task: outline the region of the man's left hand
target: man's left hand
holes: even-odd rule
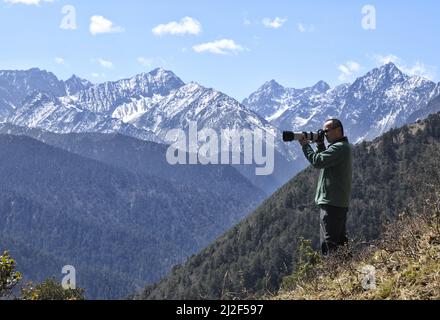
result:
[[[301,140],[300,138],[299,141],[300,144],[302,148],[303,147],[308,144],[309,144],[309,141],[303,133]]]

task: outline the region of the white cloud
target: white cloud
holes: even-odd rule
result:
[[[94,35],[104,33],[108,33],[123,32],[124,30],[125,29],[119,26],[114,26],[112,21],[111,21],[101,16],[96,15],[91,17],[91,21],[89,30],[92,35]]]
[[[32,5],[36,5],[37,6],[42,2],[52,2],[55,0],[4,0],[5,3],[16,4]]]
[[[348,61],[344,64],[342,64],[338,66],[338,68],[341,73],[338,78],[341,81],[347,81],[355,74],[361,69],[361,67],[359,63],[352,61]]]
[[[163,58],[159,56],[155,57],[143,57],[141,56],[137,58],[137,62],[145,68],[152,68],[153,66],[156,67],[168,68],[168,64],[166,60]]]
[[[161,24],[152,29],[153,34],[160,36],[160,35],[169,34],[175,35],[190,34],[196,35],[200,33],[202,29],[200,22],[190,17],[183,17],[179,22],[173,21],[166,24]]]
[[[377,55],[377,54],[373,56],[373,57],[378,64],[381,65],[387,64],[391,62],[395,63],[396,65],[401,63],[401,59],[398,57],[392,54],[386,55]]]
[[[151,67],[153,64],[153,59],[143,57],[139,57],[137,58],[138,64],[139,62],[142,66],[148,68],[146,67]]]
[[[276,17],[275,19],[265,18],[262,21],[263,25],[269,28],[272,28],[277,29],[281,27],[287,20],[288,19],[284,18]]]
[[[102,73],[92,73],[89,75],[93,78],[98,79],[104,79],[106,78],[106,74]]]
[[[436,67],[427,65],[420,61],[416,61],[414,65],[409,65],[401,58],[393,54],[384,55],[376,54],[373,57],[377,65],[381,66],[382,65],[392,62],[403,72],[409,75],[414,76],[414,75],[423,77],[432,80],[436,77]]]
[[[314,30],[314,25],[308,25],[308,26],[300,22],[300,23],[297,24],[297,27],[298,31],[302,33],[307,32],[313,32]]]
[[[433,81],[436,75],[436,67],[432,66],[428,66],[423,63],[419,61],[415,61],[417,62],[413,66],[405,67],[399,67],[403,70],[402,71],[410,75],[415,75],[420,76],[426,78]]]
[[[60,57],[56,57],[55,60],[56,63],[61,65],[65,64],[65,60],[64,59]]]
[[[207,52],[213,53],[216,54],[222,54],[224,55],[230,53],[236,53],[240,51],[243,51],[245,49],[243,47],[235,43],[233,40],[229,39],[224,39],[215,41],[212,42],[204,43],[197,45],[193,46],[193,50],[198,53]]]
[[[107,61],[103,59],[100,58],[96,61],[104,68],[105,68],[109,69],[113,67],[113,63],[111,61]]]

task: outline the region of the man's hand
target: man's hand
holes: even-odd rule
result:
[[[301,138],[300,140],[299,138],[299,142],[301,146],[302,147],[303,147],[308,144],[309,144],[309,141],[304,134],[303,134]]]

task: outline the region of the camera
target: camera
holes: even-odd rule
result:
[[[318,132],[298,132],[284,131],[283,134],[283,140],[284,142],[288,142],[296,140],[300,140],[303,134],[309,140],[313,142],[324,142],[325,131],[321,130],[316,131]]]

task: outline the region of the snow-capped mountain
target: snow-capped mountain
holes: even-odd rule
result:
[[[66,94],[69,95],[73,95],[79,92],[80,91],[85,90],[93,86],[93,84],[89,81],[85,79],[82,79],[75,75],[74,75],[63,83],[65,83]]]
[[[243,101],[242,103],[259,114],[269,121],[273,121],[283,114],[290,106],[297,104],[304,100],[312,100],[317,96],[319,96],[331,89],[329,85],[323,81],[318,82],[314,86],[302,89],[285,88],[274,80],[267,82],[260,88]]]
[[[143,73],[130,78],[112,82],[107,82],[93,86],[86,90],[81,91],[72,97],[73,102],[83,109],[87,109],[93,112],[102,113],[112,115],[116,108],[124,104],[135,102],[144,98],[152,98],[156,96],[164,97],[168,95],[173,91],[184,85],[184,82],[173,73],[160,68],[147,73]],[[131,110],[134,112],[143,110]]]
[[[220,134],[224,133],[223,129],[247,129],[253,132],[257,129],[275,134],[274,146],[276,162],[274,176],[280,185],[306,165],[303,158],[296,156],[301,152],[296,144],[286,144],[281,141],[281,130],[315,130],[321,127],[323,122],[330,117],[337,117],[341,119],[352,142],[373,138],[393,127],[402,125],[419,113],[424,114],[433,108],[428,103],[440,94],[439,85],[422,78],[403,74],[394,64],[391,63],[371,71],[351,84],[343,84],[332,89],[327,83],[320,81],[311,87],[300,89],[285,88],[273,80],[265,84],[242,103],[216,90],[191,82],[186,84],[172,72],[160,68],[125,79],[93,85],[87,81],[74,76],[65,81],[58,80],[52,73],[37,69],[25,71],[0,71],[0,121],[31,128],[38,128],[57,133],[84,132],[119,133],[161,143],[171,128],[187,130],[191,122],[196,122],[199,130],[210,128]],[[270,184],[275,187],[276,183],[259,180],[258,186]],[[250,179],[252,169],[245,174]]]
[[[190,122],[197,122],[198,128],[228,129],[248,129],[252,130],[258,128],[265,130],[277,130],[257,114],[253,112],[232,98],[216,90],[204,87],[196,83],[192,82],[181,87],[162,99],[143,99],[141,105],[147,106],[143,112],[137,112],[134,117],[127,111],[131,109],[131,104],[124,104],[119,107],[113,115],[126,115],[122,119],[133,124],[137,127],[151,130],[160,137],[164,138],[168,130],[176,128],[186,130]]]
[[[128,79],[93,85],[73,76],[67,83],[87,86],[75,94],[62,96],[44,91],[32,91],[6,120],[15,125],[39,128],[59,133],[76,132],[101,132],[103,128],[111,130],[113,125],[119,126],[123,123],[154,134],[162,139],[170,129],[187,129],[190,122],[197,122],[198,128],[227,129],[254,129],[259,128],[265,131],[278,131],[274,127],[261,117],[232,98],[216,90],[205,88],[195,83],[186,84],[173,73],[159,68],[149,73],[143,73]],[[280,145],[278,150],[287,154],[284,145]],[[79,86],[65,86],[70,90],[75,91]]]
[[[421,108],[417,110],[409,117],[407,122],[415,122],[419,120],[427,118],[430,114],[436,113],[440,111],[440,83],[438,83],[432,93],[433,98],[426,106]]]
[[[214,130],[218,135],[218,139],[231,141],[224,129],[246,130],[252,133],[259,129],[267,135],[274,135],[275,165],[275,170],[273,177],[281,183],[286,182],[286,177],[290,177],[304,166],[301,161],[294,161],[299,153],[281,141],[281,132],[267,121],[256,113],[247,108],[234,99],[220,92],[210,88],[206,88],[196,83],[191,82],[175,90],[164,98],[162,96],[144,97],[135,102],[121,105],[114,111],[113,115],[138,128],[151,131],[161,139],[169,141],[166,137],[170,130],[178,128],[187,132],[191,123],[196,123],[198,130],[209,128]],[[255,181],[255,173],[241,165],[236,168],[257,185],[265,190],[271,182],[259,180]],[[242,142],[241,150],[243,153],[244,147]]]
[[[254,110],[263,110],[268,104],[271,108],[269,113],[262,113],[272,124],[283,130],[315,130],[320,128],[325,120],[334,117],[340,118],[343,122],[347,134],[354,143],[365,139],[370,140],[394,127],[398,127],[413,119],[412,115],[419,110],[425,108],[432,99],[439,95],[439,86],[433,82],[418,76],[409,76],[401,72],[392,62],[379,68],[374,69],[351,84],[344,84],[332,89],[321,83],[320,90],[300,89],[287,89],[277,85],[275,90],[271,91],[272,86],[264,85],[247,99],[242,102]],[[297,94],[305,91],[309,94]]]
[[[3,121],[29,100],[29,97],[40,93],[55,97],[61,97],[74,94],[91,87],[92,83],[75,75],[65,81],[59,80],[53,73],[33,67],[32,69],[21,71],[10,70],[0,71],[0,121]]]
[[[139,129],[118,119],[113,118],[101,113],[97,113],[79,108],[75,105],[69,103],[70,99],[65,97],[56,97],[40,92],[36,92],[23,101],[23,105],[7,118],[7,122],[19,126],[31,128],[37,128],[56,133],[78,133],[85,132],[108,133],[120,133],[138,138],[144,140],[159,142],[163,142],[156,135],[149,131]]]
[[[93,85],[75,76],[65,82],[60,82],[65,91],[64,96],[58,92],[32,91],[6,117],[6,122],[20,126],[42,129],[57,133],[82,132],[119,133],[150,141],[163,142],[169,130],[176,129],[187,130],[191,122],[196,122],[199,131],[207,128],[214,129],[221,139],[225,129],[249,130],[253,132],[257,129],[275,136],[273,145],[275,150],[275,172],[273,176],[277,182],[261,179],[256,183],[260,188],[270,184],[270,192],[302,168],[302,163],[294,161],[296,154],[281,141],[281,132],[263,118],[234,99],[214,89],[206,88],[194,82],[186,84],[173,73],[159,68],[147,73],[143,73],[128,79]],[[255,171],[250,170],[248,165],[246,176],[255,175]]]
[[[185,84],[172,73],[161,69],[157,69],[149,73],[144,73],[129,79],[93,85],[88,81],[75,76],[65,81],[60,81],[51,73],[37,69],[32,69],[25,71],[4,71],[0,73],[0,113],[2,120],[16,125],[42,129],[58,133],[81,132],[92,132],[111,133],[116,132],[155,142],[163,142],[146,128],[139,129],[117,117],[112,116],[113,111],[120,105],[134,101],[135,109],[129,110],[131,115],[137,113],[142,105],[135,103],[143,98],[169,94],[171,90]]]
[[[0,122],[12,113],[13,113],[16,108],[20,107],[24,99],[35,92],[42,92],[57,96],[62,96],[66,94],[65,86],[63,82],[59,80],[54,74],[37,68],[35,68],[25,71],[9,71],[11,70],[0,71]]]
[[[251,129],[257,127],[267,130],[274,129],[268,122],[233,99],[222,93],[214,90],[205,88],[195,83],[186,84],[173,73],[162,69],[156,69],[149,73],[142,73],[129,79],[93,85],[74,76],[66,82],[67,92],[78,91],[74,94],[62,96],[44,91],[32,91],[10,117],[7,121],[17,125],[33,127],[40,127],[47,130],[60,132],[93,130],[95,126],[101,127],[100,123],[113,119],[132,124],[141,129],[153,132],[160,137],[164,137],[168,130],[177,128],[186,129],[190,121],[197,121],[199,127]],[[86,87],[78,90],[78,86]]]

